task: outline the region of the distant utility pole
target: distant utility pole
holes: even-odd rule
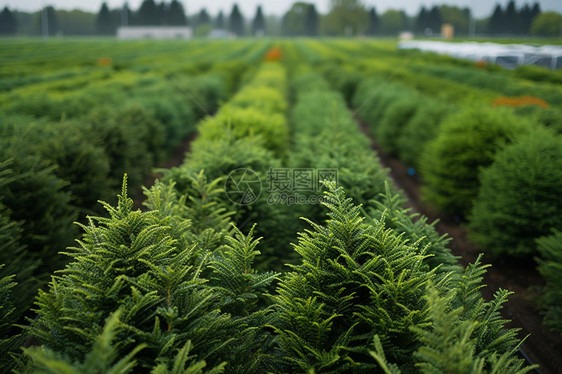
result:
[[[49,34],[48,23],[47,7],[44,7],[42,13],[42,34],[44,39],[48,39]]]
[[[126,5],[122,7],[121,14],[121,20],[122,26],[128,26],[128,6]]]
[[[472,8],[470,11],[469,30],[469,35],[471,38],[475,38],[475,34],[476,22],[474,12],[475,7],[476,9],[476,0],[474,0],[472,4]]]
[[[476,37],[475,36],[475,22],[474,17],[471,12],[469,27],[469,36],[472,38]]]

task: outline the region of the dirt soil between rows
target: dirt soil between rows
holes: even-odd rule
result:
[[[155,168],[155,170],[162,169],[169,169],[182,164],[185,158],[186,153],[190,152],[191,146],[191,142],[197,137],[198,133],[195,131],[190,135],[181,141],[181,142],[172,153],[168,160]],[[145,178],[143,185],[147,188],[149,188],[154,185],[155,181],[164,175],[154,170],[150,175]],[[135,208],[143,209],[142,203],[147,199],[143,192],[142,186],[138,188],[134,198]]]
[[[492,265],[484,277],[484,283],[488,286],[482,289],[482,294],[486,300],[491,300],[495,292],[501,288],[515,292],[504,305],[502,312],[503,317],[511,320],[507,327],[522,329],[519,333],[520,338],[528,336],[521,346],[520,355],[529,362],[541,366],[533,373],[549,374],[562,373],[562,334],[552,332],[542,324],[542,317],[536,301],[541,289],[544,285],[544,281],[536,270],[534,261],[518,261],[507,258],[494,259],[484,253],[483,262]],[[419,177],[408,174],[408,168],[399,160],[389,156],[382,151],[376,140],[368,130],[368,124],[356,117],[362,131],[371,141],[372,148],[376,151],[383,166],[389,169],[389,174],[396,187],[403,190],[408,200],[408,206],[414,210],[428,217],[431,222],[437,220],[436,228],[440,234],[448,234],[452,239],[449,246],[453,254],[460,257],[459,261],[464,266],[474,262],[482,250],[468,238],[468,231],[457,218],[441,214],[432,209],[421,200],[420,188],[421,184]]]

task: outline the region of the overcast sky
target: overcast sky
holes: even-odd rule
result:
[[[228,14],[234,3],[238,3],[245,17],[251,17],[255,15],[256,6],[261,4],[265,14],[273,14],[280,15],[287,11],[296,0],[241,0],[237,1],[229,0],[181,0],[189,15],[197,12],[204,6],[213,17],[221,10]],[[404,9],[410,15],[416,14],[422,5],[429,6],[442,3],[464,7],[472,7],[477,17],[484,17],[491,14],[496,3],[507,4],[508,0],[446,0],[440,1],[431,0],[427,1],[421,0],[363,0],[364,4],[369,7],[374,6],[380,14],[389,9]],[[103,0],[0,0],[1,7],[8,6],[12,9],[24,11],[36,11],[47,5],[52,5],[59,9],[79,9],[96,12],[100,9]],[[553,10],[562,13],[562,0],[538,0],[543,11]],[[322,13],[327,13],[329,6],[330,0],[305,0],[316,4],[318,10]],[[111,8],[121,7],[125,0],[105,0]],[[133,10],[137,10],[142,0],[128,0],[129,5]],[[526,3],[531,3],[535,1],[515,0],[518,7]]]

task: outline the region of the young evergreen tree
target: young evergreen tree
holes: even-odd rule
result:
[[[140,372],[147,372],[156,365],[171,366],[177,351],[192,342],[192,353],[212,366],[227,361],[240,372],[246,372],[252,367],[259,367],[265,359],[261,349],[270,345],[272,337],[262,328],[270,310],[261,308],[254,313],[240,311],[241,315],[227,314],[222,310],[227,300],[221,295],[228,290],[235,300],[258,299],[276,274],[259,275],[250,268],[255,253],[253,240],[239,235],[220,253],[192,231],[187,209],[184,204],[174,204],[173,188],[166,189],[160,185],[148,192],[148,206],[160,208],[146,212],[133,211],[133,201],[126,196],[127,187],[125,182],[116,208],[104,203],[110,218],[90,218],[90,224],[82,226],[85,233],[78,247],[69,249],[72,261],[60,275],[54,276],[47,291],[41,291],[37,297],[38,315],[29,331],[48,348],[74,362],[84,362],[94,346],[105,321],[114,311],[123,310],[116,336],[118,343],[115,347],[117,357],[123,357],[140,344],[147,345],[137,359]],[[209,266],[210,259],[226,264],[245,264],[244,269],[233,265],[221,268],[217,265]],[[253,274],[248,280],[245,274]]]
[[[383,220],[386,225],[394,230],[413,243],[419,243],[419,246],[425,250],[430,256],[423,260],[431,269],[435,269],[439,277],[446,275],[450,277],[451,272],[457,272],[461,270],[458,264],[458,257],[452,255],[451,252],[447,246],[451,239],[446,235],[439,235],[435,227],[436,221],[430,224],[426,216],[421,216],[417,213],[410,213],[411,210],[404,207],[406,200],[401,193],[392,191],[388,183],[385,183],[385,193],[369,202],[367,209],[368,216],[379,220]]]
[[[38,280],[33,276],[39,264],[39,260],[35,259],[26,251],[26,247],[21,244],[21,237],[22,229],[20,224],[11,220],[9,210],[2,204],[0,199],[0,264],[4,264],[0,269],[0,278],[4,278],[14,276],[13,280],[17,282],[14,289],[15,291],[11,297],[11,301],[14,305],[15,309],[12,315],[14,322],[20,320],[22,315],[29,309],[39,285]]]
[[[559,276],[562,272],[562,231],[554,230],[551,235],[542,237],[537,240],[538,249],[540,256],[537,260],[538,265],[538,270],[546,282],[545,291],[542,297],[541,303],[545,310],[544,323],[552,328],[552,330],[562,333],[562,299],[560,296],[562,293],[562,281]]]
[[[485,372],[525,372],[530,369],[521,369],[524,362],[515,356],[518,347],[517,330],[505,330],[505,322],[499,312],[509,292],[500,290],[491,302],[485,302],[479,292],[486,266],[480,265],[480,260],[463,271],[452,269],[450,273],[437,277],[438,268],[430,269],[425,262],[428,257],[428,248],[420,245],[423,238],[415,242],[407,241],[400,233],[386,227],[384,218],[368,222],[346,196],[342,188],[328,183],[329,190],[324,204],[329,211],[325,225],[309,222],[312,228],[301,235],[295,249],[302,258],[302,264],[292,266],[292,271],[282,278],[275,297],[279,317],[272,326],[279,335],[280,355],[284,360],[283,372],[373,372],[377,366],[383,367],[387,373],[415,372],[417,366],[428,368],[423,372],[440,372],[461,363]],[[457,342],[458,346],[451,346],[450,342]],[[464,356],[459,360],[459,351]]]
[[[336,189],[334,184],[329,184],[331,190],[327,195],[328,220],[325,225],[309,222],[313,229],[301,234],[295,250],[302,258],[302,264],[291,266],[293,270],[283,278],[277,290],[276,304],[280,319],[274,327],[279,335],[280,352],[286,363],[285,371],[308,371],[337,372],[348,371],[367,372],[375,367],[368,353],[368,348],[374,335],[379,335],[387,352],[391,355],[393,361],[401,362],[404,367],[413,367],[414,363],[411,354],[418,344],[409,327],[425,323],[427,312],[423,297],[425,286],[435,273],[422,263],[426,255],[416,244],[409,244],[386,228],[383,221],[375,221],[371,224],[365,223],[358,206],[354,206],[341,187]]]
[[[45,373],[62,372],[76,374],[80,373],[89,374],[111,372],[117,374],[123,374],[128,373],[137,365],[137,361],[132,359],[136,354],[147,346],[143,344],[138,346],[129,353],[122,357],[118,356],[117,342],[115,340],[119,322],[119,317],[123,312],[119,310],[108,317],[100,335],[95,338],[95,341],[90,352],[86,354],[83,361],[74,361],[65,356],[45,347],[26,348],[24,351],[31,361],[28,365],[30,370],[34,373]]]
[[[252,22],[252,33],[254,36],[259,35],[263,35],[265,31],[265,21],[261,5],[259,5],[256,10],[256,14]]]
[[[479,177],[481,184],[469,219],[472,239],[489,253],[495,256],[510,256],[524,258],[532,258],[537,252],[535,241],[538,237],[549,234],[552,228],[562,230],[562,202],[553,191],[557,191],[562,174],[562,155],[561,138],[552,132],[540,127],[523,136],[519,136],[516,141],[498,152],[490,166],[481,170]],[[496,191],[503,191],[499,195]]]
[[[46,281],[50,273],[64,265],[64,258],[58,254],[59,250],[73,243],[76,233],[76,229],[72,224],[77,218],[76,209],[71,206],[71,195],[66,189],[68,183],[57,177],[54,172],[55,167],[36,155],[30,156],[22,145],[15,138],[5,137],[1,143],[3,151],[0,167],[0,200],[5,209],[3,213],[8,215],[11,222],[18,222],[22,230],[17,230],[22,236],[13,235],[11,239],[16,239],[21,250],[26,252],[22,257],[38,265],[32,276]],[[17,274],[27,266],[18,266],[13,258],[5,262],[16,266],[21,269],[12,273]],[[11,256],[8,252],[2,256]],[[8,142],[13,146],[7,146]]]
[[[13,354],[18,350],[18,347],[21,342],[18,335],[14,334],[14,330],[12,326],[17,320],[16,308],[14,306],[12,298],[12,294],[13,290],[16,285],[13,281],[14,279],[14,275],[2,276],[4,273],[3,269],[4,265],[0,263],[0,370],[3,372],[9,372],[15,365]]]

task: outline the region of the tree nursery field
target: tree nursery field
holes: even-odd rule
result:
[[[155,41],[0,39],[0,372],[48,373],[562,373],[562,71],[525,66],[509,71],[498,66],[397,48],[396,41],[367,39],[266,39]],[[476,248],[467,255],[460,248]]]

